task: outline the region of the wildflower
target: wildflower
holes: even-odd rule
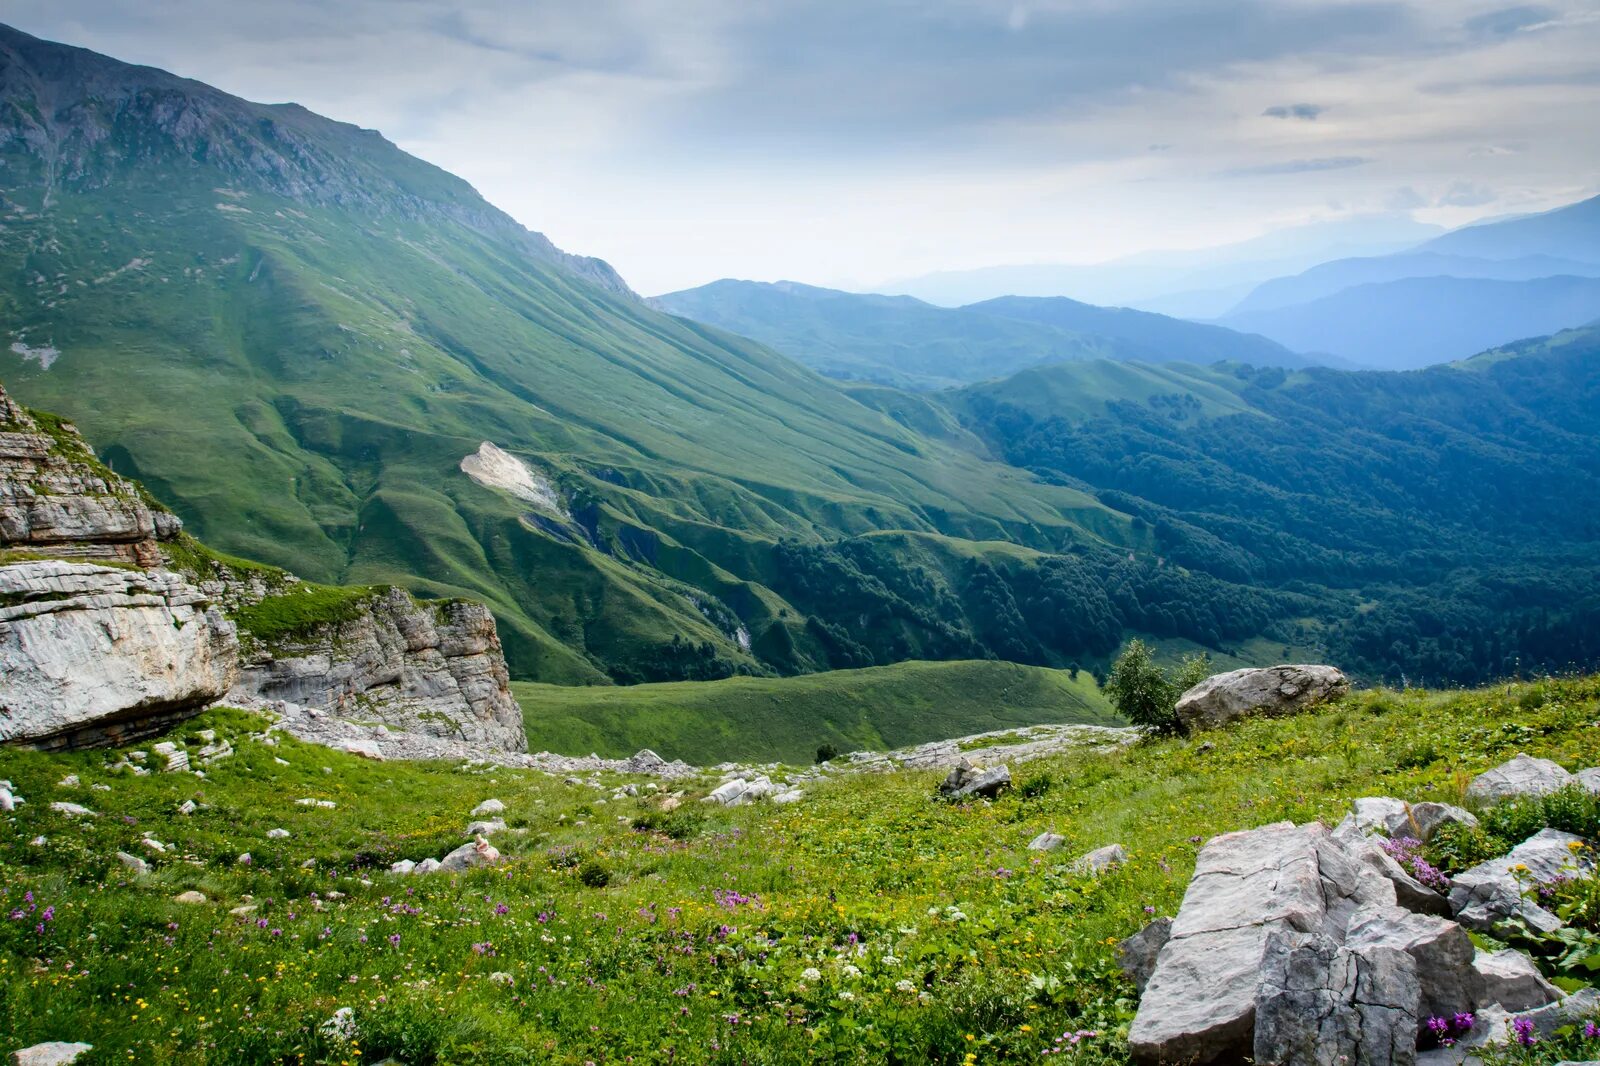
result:
[[[1538,1043],[1534,1022],[1527,1018],[1515,1018],[1512,1022],[1512,1034],[1515,1042],[1525,1047],[1531,1047]]]
[[[895,986],[897,991],[904,993],[911,993],[915,991],[915,986],[912,981],[905,979],[901,979]]]
[[[401,936],[398,932],[389,936],[388,940],[391,945],[396,947],[400,944]]]
[[[801,974],[802,980],[810,982],[820,981],[822,975],[819,969],[815,967],[807,967]]]
[[[1585,1022],[1582,1034],[1585,1039],[1594,1039],[1600,1036],[1600,1026],[1597,1026],[1593,1020]]]

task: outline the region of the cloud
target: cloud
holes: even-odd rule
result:
[[[1294,119],[1308,121],[1314,121],[1327,109],[1321,106],[1307,103],[1289,105],[1276,105],[1266,108],[1262,113],[1262,117],[1268,117],[1280,119]]]
[[[1498,194],[1486,186],[1457,180],[1438,200],[1438,207],[1477,207],[1493,203],[1499,199]]]
[[[1356,156],[1338,156],[1293,160],[1235,168],[1219,172],[1217,176],[1223,178],[1238,178],[1297,174],[1341,170],[1364,166],[1373,162],[1371,158]]]
[[[1520,32],[1545,26],[1557,20],[1559,14],[1548,6],[1522,5],[1488,12],[1471,18],[1463,24],[1463,28],[1470,37],[1480,39],[1504,38]]]

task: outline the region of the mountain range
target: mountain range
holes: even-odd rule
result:
[[[1129,635],[1145,635],[1166,653],[1203,647],[1245,663],[1301,654],[1333,656],[1364,676],[1475,680],[1517,666],[1559,668],[1595,656],[1600,428],[1594,421],[1600,330],[1578,330],[1411,375],[1320,369],[1272,341],[1208,325],[1060,300],[1007,300],[951,310],[902,299],[730,282],[659,301],[641,301],[606,263],[560,250],[486,203],[469,186],[369,132],[289,105],[257,106],[195,82],[0,29],[0,161],[3,165],[0,376],[25,403],[72,417],[111,468],[147,482],[205,542],[328,583],[399,583],[424,596],[469,596],[493,607],[515,678],[572,685],[800,673],[920,660],[997,659],[1100,670]]]
[[[1099,358],[1149,362],[1230,360],[1270,366],[1302,366],[1310,361],[1274,342],[1230,329],[1122,308],[1102,308],[1064,298],[1005,297],[957,308],[943,308],[906,296],[857,294],[788,282],[764,283],[726,279],[693,289],[657,296],[650,302],[668,312],[757,339],[827,376],[918,389],[964,385],[1052,362]]]

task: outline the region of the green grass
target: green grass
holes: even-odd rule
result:
[[[1020,788],[991,804],[951,805],[931,800],[939,772],[857,775],[810,787],[801,805],[723,810],[694,802],[715,780],[690,782],[681,816],[536,772],[368,761],[286,740],[271,748],[250,737],[251,718],[222,710],[177,731],[181,739],[208,725],[231,737],[238,754],[194,775],[112,772],[113,752],[46,754],[0,748],[0,772],[25,799],[0,838],[0,917],[0,969],[0,1043],[9,1048],[58,1038],[95,1044],[93,1063],[374,1063],[390,1055],[408,1063],[887,1063],[1034,1063],[1062,1032],[1093,1031],[1064,1061],[1121,1064],[1135,995],[1114,967],[1114,942],[1177,907],[1203,838],[1280,819],[1337,819],[1352,796],[1381,795],[1460,801],[1470,776],[1523,750],[1575,769],[1600,763],[1600,679],[1457,692],[1365,692],[1310,715],[1207,734],[1208,746],[1175,739],[1014,767]],[[441,854],[458,841],[471,807],[493,795],[508,804],[504,868],[407,880],[382,872],[391,860]],[[1077,853],[1120,841],[1131,861],[1098,880],[1070,872]],[[318,1029],[340,1007],[354,1010],[357,1042],[340,1043]],[[113,859],[117,849],[147,854],[153,872],[133,877]],[[1029,853],[1024,845],[1045,829],[1068,838],[1060,853]],[[100,817],[75,822],[48,809],[55,799],[85,804]],[[145,831],[174,847],[154,855],[137,843]],[[172,902],[185,889],[205,893],[205,905]],[[333,800],[333,810],[296,805],[300,797]]]
[[[820,745],[831,744],[839,751],[887,749],[1014,726],[1047,723],[1119,724],[1090,676],[1000,662],[960,661],[956,662],[915,662],[786,678],[750,678],[598,688],[573,688],[514,682],[513,689],[522,707],[531,749],[625,757],[647,746],[663,756],[705,765],[727,760],[810,762]]]
[[[269,645],[308,635],[325,627],[356,620],[367,610],[367,605],[379,590],[371,587],[323,586],[301,582],[281,594],[269,596],[232,614],[241,632]]]

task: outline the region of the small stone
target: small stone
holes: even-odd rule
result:
[[[1126,863],[1128,856],[1121,844],[1113,843],[1087,853],[1075,860],[1072,865],[1073,871],[1079,873],[1098,874]]]
[[[199,891],[192,890],[188,890],[173,897],[174,902],[189,904],[203,904],[207,902],[207,897]]]
[[[92,1044],[76,1042],[48,1041],[12,1052],[9,1059],[11,1066],[69,1066],[93,1048]]]
[[[68,774],[61,779],[58,783],[58,787],[65,788],[76,788],[80,787],[80,777],[76,774]]]
[[[343,1007],[336,1010],[332,1016],[322,1023],[319,1029],[322,1034],[332,1039],[348,1042],[356,1037],[357,1027],[353,1008]]]
[[[178,808],[179,813],[183,815],[188,815],[193,813],[197,808],[196,803],[192,800],[185,800]]]
[[[1050,832],[1043,832],[1034,838],[1027,846],[1027,850],[1040,851],[1056,851],[1064,845],[1066,838],[1062,835]]]
[[[98,817],[97,813],[85,807],[74,803],[63,801],[57,801],[50,804],[50,810],[71,817]]]
[[[282,839],[289,838],[291,834],[288,830],[281,828],[274,828],[267,831],[265,835],[269,839]]]
[[[484,817],[502,814],[506,808],[504,803],[498,799],[489,799],[482,802],[470,812],[472,817]]]
[[[149,865],[143,858],[121,851],[116,851],[116,859],[134,874],[138,875],[147,874],[150,870]]]
[[[465,834],[470,837],[485,836],[491,835],[496,832],[502,832],[508,827],[502,819],[496,818],[491,820],[475,820],[466,827]]]
[[[379,745],[371,739],[361,738],[343,741],[342,748],[347,752],[374,761],[384,761],[385,757]]]
[[[418,866],[417,862],[413,860],[400,860],[390,865],[390,873],[401,875],[411,874]]]

